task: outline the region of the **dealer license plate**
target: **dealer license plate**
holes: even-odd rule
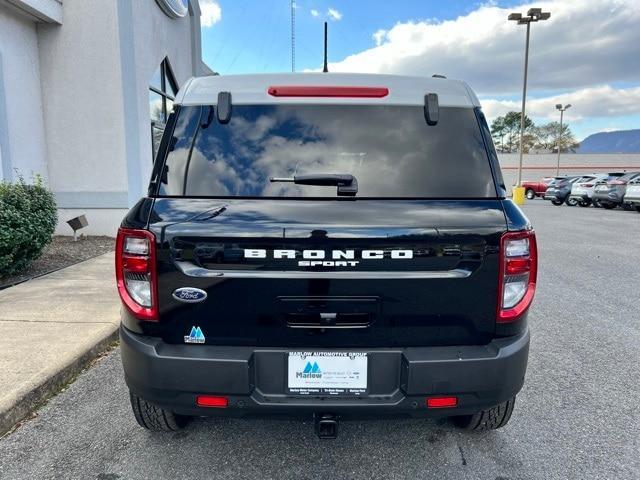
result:
[[[367,393],[368,358],[366,353],[360,352],[290,352],[288,359],[288,390],[290,394],[305,395],[363,395]]]

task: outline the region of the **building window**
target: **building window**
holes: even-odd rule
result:
[[[152,159],[155,159],[168,117],[173,108],[173,103],[178,89],[176,81],[167,58],[165,58],[151,79],[149,90],[149,102],[151,126],[152,154]]]

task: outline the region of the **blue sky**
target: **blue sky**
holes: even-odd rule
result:
[[[433,1],[296,0],[296,71],[318,69],[322,62],[322,24],[329,20],[329,70],[428,75],[441,73],[468,81],[479,95],[489,118],[520,108],[524,29],[505,19],[510,11],[525,11],[534,5],[552,12],[551,21],[532,25],[530,77],[530,115],[539,123],[557,119],[554,103],[573,103],[565,115],[578,139],[597,131],[640,127],[640,10],[637,0],[553,0],[536,3],[505,1],[482,2],[457,0]],[[287,72],[291,70],[290,29],[290,0],[199,0],[203,10],[203,58],[209,66],[222,74],[268,72]]]

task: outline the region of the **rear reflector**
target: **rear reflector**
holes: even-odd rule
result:
[[[430,397],[432,398],[427,398],[426,403],[428,408],[451,408],[457,406],[457,397]]]
[[[363,98],[379,98],[386,97],[389,93],[389,89],[385,87],[349,87],[327,86],[271,86],[268,90],[269,95],[276,97],[330,97]]]
[[[203,395],[198,395],[196,398],[196,404],[201,407],[220,408],[226,408],[228,405],[228,400],[226,397]]]

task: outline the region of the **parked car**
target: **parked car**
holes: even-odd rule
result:
[[[627,172],[622,176],[611,179],[599,181],[595,186],[593,199],[598,201],[605,209],[612,209],[624,205],[624,198],[628,182],[633,180],[640,176],[640,172]]]
[[[617,178],[623,176],[625,173],[617,172],[612,173],[598,174],[593,177],[594,178],[588,180],[584,179],[577,181],[572,184],[571,192],[569,198],[577,201],[579,206],[584,207],[590,206],[593,202],[594,189],[597,182],[599,182]],[[599,204],[595,206],[600,206]]]
[[[522,187],[525,188],[525,192],[526,198],[531,199],[538,197],[543,197],[543,196],[549,185],[554,179],[554,177],[545,177],[538,181],[522,181]]]
[[[631,205],[640,213],[640,175],[629,182],[627,186],[626,192],[624,198],[624,202]]]
[[[118,291],[123,304],[120,333],[124,374],[135,419],[144,428],[162,431],[179,430],[191,416],[285,416],[315,418],[316,433],[323,438],[335,437],[340,417],[377,416],[449,416],[467,430],[495,429],[507,424],[524,381],[530,340],[526,319],[536,288],[537,258],[536,237],[528,218],[506,195],[490,132],[476,96],[463,81],[383,75],[309,74],[208,76],[189,80],[178,94],[161,141],[148,192],[123,219],[116,243],[116,274]],[[204,261],[197,256],[215,257],[224,245],[243,252],[233,263]]]
[[[550,184],[545,193],[543,198],[546,200],[550,200],[553,205],[559,206],[565,203],[570,206],[576,206],[578,201],[569,197],[573,183],[583,178],[582,176],[566,176],[564,177],[554,177],[554,180]]]

